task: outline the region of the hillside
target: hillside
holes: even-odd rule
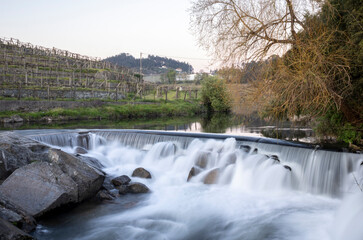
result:
[[[181,62],[173,59],[162,57],[150,55],[146,58],[142,58],[142,66],[143,74],[158,74],[163,73],[167,71],[167,69],[178,69],[178,68],[182,69],[182,72],[191,73],[193,72],[193,67],[189,64],[185,62]],[[103,60],[115,64],[119,66],[130,68],[135,71],[139,71],[140,65],[140,59],[136,58],[129,54],[125,53],[122,53],[105,59]]]

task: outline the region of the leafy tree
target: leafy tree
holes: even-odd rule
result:
[[[202,80],[202,85],[201,94],[202,102],[207,108],[209,112],[226,112],[230,111],[231,105],[231,101],[230,96],[225,84],[225,81],[221,79],[214,76],[208,76]]]

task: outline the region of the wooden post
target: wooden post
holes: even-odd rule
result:
[[[166,87],[164,91],[165,91],[165,102],[169,101],[168,100],[167,93],[168,95],[168,88]]]

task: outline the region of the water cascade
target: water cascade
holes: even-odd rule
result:
[[[63,149],[74,154],[78,146],[88,149],[87,156],[96,158],[104,166],[103,170],[111,177],[127,175],[134,181],[142,182],[151,189],[151,193],[144,195],[128,195],[117,198],[113,204],[107,204],[75,213],[60,224],[51,221],[40,226],[34,236],[40,239],[224,239],[338,239],[345,234],[350,234],[347,239],[359,239],[363,236],[351,229],[348,223],[362,218],[354,214],[355,209],[362,210],[359,200],[348,200],[354,203],[347,206],[343,199],[346,195],[360,196],[358,185],[363,176],[362,155],[350,153],[328,151],[286,142],[268,140],[239,138],[217,135],[212,139],[209,135],[175,134],[146,131],[93,131],[88,133],[84,132],[73,132],[49,135],[34,135],[29,137],[34,139]],[[141,166],[151,172],[153,178],[147,179],[131,177],[132,170]],[[336,213],[347,216],[337,222]],[[342,214],[340,208],[345,208],[344,213],[352,213],[347,215]]]

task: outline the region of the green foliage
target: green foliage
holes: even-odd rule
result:
[[[343,114],[335,109],[336,110],[330,110],[326,115],[319,119],[318,125],[315,129],[318,135],[325,136],[336,136],[338,141],[344,142],[348,144],[352,144],[361,145],[362,133],[363,123],[358,126],[354,126],[350,123],[346,122],[345,118],[344,118]]]
[[[211,112],[226,112],[230,111],[231,107],[231,99],[225,83],[224,80],[218,78],[213,76],[207,76],[209,77],[205,77],[202,81],[202,87],[201,96],[203,105]]]

